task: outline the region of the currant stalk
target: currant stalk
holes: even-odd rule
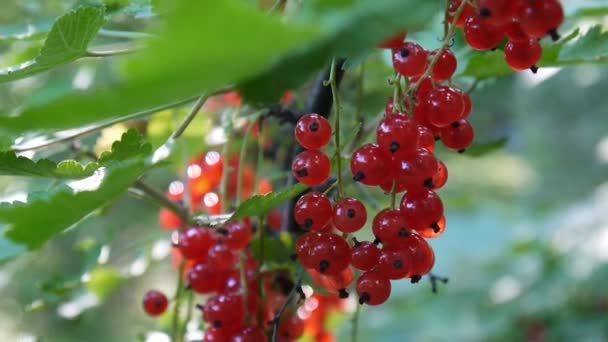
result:
[[[329,81],[328,79],[325,85],[329,85],[331,87],[333,102],[334,102],[335,122],[334,126],[335,132],[336,155],[337,157],[336,163],[337,167],[337,177],[338,197],[340,198],[344,197],[343,181],[342,176],[342,160],[340,136],[341,136],[340,120],[341,114],[341,107],[340,100],[337,87],[336,72],[337,62],[335,58],[331,64]]]

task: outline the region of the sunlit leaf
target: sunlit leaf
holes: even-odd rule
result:
[[[85,165],[73,160],[65,160],[57,164],[51,160],[45,159],[34,161],[28,158],[22,156],[18,156],[11,150],[6,152],[0,152],[0,175],[7,176],[7,175],[18,176],[41,177],[64,179],[79,179],[91,176],[98,167],[98,163],[90,163]]]
[[[254,196],[241,204],[237,209],[231,219],[239,219],[249,217],[264,216],[272,209],[280,206],[286,202],[304,192],[308,187],[302,184],[297,184],[288,190],[280,192],[272,192],[266,195],[260,195]]]

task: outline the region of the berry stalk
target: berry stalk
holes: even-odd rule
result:
[[[341,114],[341,107],[340,100],[337,87],[336,73],[337,62],[335,58],[332,62],[330,70],[330,76],[327,83],[331,88],[334,105],[335,121],[335,134],[336,154],[337,158],[336,162],[337,168],[337,178],[338,198],[344,197],[344,193],[342,175],[342,161],[340,136],[341,136],[340,120]]]

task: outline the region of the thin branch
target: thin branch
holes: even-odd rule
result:
[[[336,153],[337,157],[336,161],[337,169],[337,179],[338,195],[339,199],[344,198],[344,190],[342,176],[342,165],[341,142],[340,140],[341,136],[340,117],[341,119],[341,107],[340,100],[336,78],[336,69],[338,62],[334,59],[331,65],[329,78],[325,84],[330,86],[332,94],[334,106],[335,118],[335,123],[334,128],[335,132],[334,136],[335,136]]]
[[[177,342],[182,341],[182,336],[180,336],[179,321],[179,315],[181,307],[182,300],[183,280],[183,274],[186,264],[185,258],[180,264],[177,274],[178,276],[177,286],[174,299],[175,300],[172,321],[172,325],[171,332],[172,330],[173,341]]]
[[[199,215],[192,217],[191,223],[197,227],[214,227],[222,225],[230,219],[233,215],[233,213],[224,213],[226,214],[210,215]]]
[[[170,137],[170,139],[175,140],[179,138],[185,131],[190,124],[196,116],[206,101],[209,97],[209,95],[201,95],[196,101],[189,113],[179,126],[175,130]]]
[[[430,273],[429,275],[429,279],[431,283],[431,289],[433,293],[437,293],[438,283],[439,282],[444,283],[442,284],[447,284],[449,280],[447,277],[443,277]]]
[[[166,197],[164,193],[152,186],[146,183],[142,180],[137,180],[134,184],[135,189],[139,190],[150,198],[162,207],[169,209],[181,218],[185,222],[189,222],[189,214],[186,208],[182,206],[178,203],[171,201]]]
[[[297,293],[299,293],[301,286],[303,274],[303,268],[299,268],[297,276],[296,281],[287,298],[285,302],[277,314],[271,322],[272,324],[272,337],[271,342],[278,342],[278,329],[282,316],[293,299]]]
[[[466,94],[470,94],[477,89],[478,86],[481,81],[480,79],[475,79],[474,81],[465,92]]]

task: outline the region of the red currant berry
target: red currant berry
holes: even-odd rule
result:
[[[475,14],[475,10],[470,4],[466,4],[464,9],[456,24],[457,27],[463,27],[465,23],[466,19],[467,19]],[[450,0],[448,11],[450,12],[449,19],[453,24],[453,15],[457,10],[462,3],[463,0]]]
[[[367,218],[367,212],[365,207],[361,201],[353,198],[345,198],[335,205],[333,213],[333,222],[335,227],[343,233],[353,233],[361,229],[365,225]]]
[[[337,294],[342,298],[347,298],[349,293],[345,290],[351,285],[354,280],[354,274],[351,268],[346,267],[343,271],[336,275],[323,275],[319,273],[313,269],[308,270],[315,283],[322,287],[329,292]]]
[[[232,294],[218,294],[218,295],[211,297],[203,307],[203,320],[208,323],[214,328],[225,330],[229,331],[242,326],[245,320],[245,307],[242,295]]]
[[[522,29],[531,38],[542,38],[548,34],[550,34],[553,40],[560,39],[557,30],[564,20],[564,12],[559,0],[536,0],[534,1],[526,1],[524,6],[519,14],[518,19]]]
[[[307,263],[314,266],[313,268],[320,273],[326,275],[334,275],[338,274],[346,268],[350,263],[350,247],[346,241],[341,237],[335,234],[327,233],[320,235],[314,242],[310,248],[309,255],[310,260]]]
[[[490,50],[498,47],[504,38],[504,33],[501,27],[496,27],[491,25],[478,15],[475,15],[468,18],[465,23],[464,30],[464,36],[466,41],[471,48],[481,51]]]
[[[432,187],[432,177],[436,174],[438,167],[438,163],[434,154],[422,148],[418,148],[415,153],[402,160],[398,161],[398,168],[395,179],[400,187],[403,187],[409,191],[413,191],[413,190]]]
[[[458,120],[450,125],[441,129],[441,138],[443,143],[447,148],[461,152],[462,152],[472,145],[474,138],[474,130],[471,124],[466,120]]]
[[[145,311],[148,315],[153,317],[158,316],[164,313],[168,306],[168,300],[166,296],[162,292],[151,290],[146,293],[143,298],[143,307]]]
[[[333,209],[330,201],[324,194],[317,192],[312,192],[304,195],[297,201],[294,210],[294,217],[297,224],[307,230],[320,231],[324,231],[331,228],[330,222],[331,222],[333,214]]]
[[[433,81],[430,77],[426,77],[420,84],[416,92],[416,98],[418,101],[419,105],[425,102],[427,97],[430,93],[435,87]],[[414,83],[418,82],[419,78],[412,78],[410,83]]]
[[[418,125],[413,119],[407,116],[399,114],[388,116],[383,120],[382,120],[377,129],[377,142],[381,149],[388,155],[397,156],[397,157],[405,155],[413,151],[417,147],[418,129]]]
[[[310,232],[300,236],[297,240],[295,248],[297,257],[300,262],[304,267],[312,269],[316,267],[310,255],[312,248],[322,236],[319,232]]]
[[[162,228],[169,231],[179,229],[185,227],[185,222],[180,217],[170,210],[165,208],[161,208],[159,214],[159,221]]]
[[[463,93],[464,109],[463,114],[461,118],[464,119],[466,119],[471,115],[472,111],[473,108],[471,99],[469,95],[465,93]]]
[[[213,328],[209,328],[205,330],[204,334],[204,338],[203,342],[225,342],[228,340],[227,331],[224,330],[226,329]]]
[[[226,233],[222,240],[225,245],[230,249],[234,251],[238,251],[244,249],[251,241],[253,237],[253,228],[250,222],[246,221],[242,222],[232,221],[224,224],[224,230]]]
[[[305,329],[304,321],[299,318],[295,313],[291,315],[284,315],[281,319],[279,323],[278,332],[279,341],[285,342],[294,341],[298,340],[304,333],[304,327]]]
[[[323,153],[319,151],[312,151],[308,150],[301,153],[296,156],[292,164],[292,172],[297,180],[302,183],[309,186],[318,186],[325,182],[329,178],[331,171],[331,163],[328,157]]]
[[[187,277],[189,284],[193,291],[200,294],[207,294],[218,291],[222,286],[227,276],[225,272],[210,265],[204,263],[200,263],[193,266],[187,273]]]
[[[366,241],[360,242],[356,241],[354,245],[351,249],[351,262],[352,266],[360,270],[364,271],[368,271],[374,268],[378,264],[378,260],[380,255],[380,249],[376,245],[371,242]]]
[[[388,100],[385,107],[385,111],[386,115],[398,114],[400,112],[395,108],[394,104],[394,100],[392,96],[391,95]]]
[[[422,190],[424,191],[409,192],[403,196],[401,203],[401,212],[409,228],[419,231],[421,231],[436,225],[443,215],[444,211],[443,203],[438,195],[434,191],[428,190]]]
[[[231,338],[230,342],[267,342],[266,336],[264,332],[260,327],[254,326],[249,326],[244,328],[239,332]]]
[[[437,226],[420,231],[419,232],[420,236],[421,236],[426,239],[432,239],[441,236],[444,232],[446,228],[447,223],[446,222],[445,216],[444,216],[437,222]]]
[[[454,89],[446,86],[442,86],[435,89],[430,93],[427,102],[429,106],[428,121],[433,125],[437,127],[444,127],[461,118],[464,114],[465,106],[463,95],[460,91]]]
[[[187,259],[201,261],[206,260],[208,251],[214,242],[210,230],[206,228],[190,228],[180,233],[179,238],[178,247],[183,256]]]
[[[506,24],[508,24],[517,13],[520,1],[508,0],[478,0],[479,15],[487,21],[490,25],[502,27]]]
[[[412,260],[410,252],[407,248],[384,247],[381,251],[378,263],[378,271],[381,275],[393,280],[402,279],[408,276],[412,269]]]
[[[519,22],[520,21],[512,20],[504,26],[505,33],[507,37],[510,41],[518,42],[525,41],[529,40],[530,38],[523,30]]]
[[[396,49],[402,46],[407,35],[407,32],[401,32],[380,44],[380,47],[386,49]]]
[[[372,231],[375,237],[385,245],[400,245],[399,241],[407,238],[410,234],[407,228],[405,219],[401,214],[399,210],[385,209],[375,215],[372,225]]]
[[[356,288],[360,304],[375,305],[379,305],[385,302],[389,298],[391,290],[391,284],[389,278],[382,276],[379,272],[373,271],[369,271],[362,274],[359,278],[357,282]]]
[[[504,50],[506,62],[513,70],[518,71],[530,69],[535,73],[537,69],[536,65],[540,60],[542,56],[543,50],[537,39],[529,39],[528,40],[515,42],[509,41],[506,45]]]
[[[432,76],[435,81],[446,81],[450,79],[456,71],[457,67],[457,62],[456,58],[452,52],[448,49],[442,53],[432,71]],[[433,55],[437,53],[435,50],[432,54]]]
[[[235,256],[231,250],[224,244],[218,243],[209,249],[208,254],[208,260],[209,264],[218,269],[223,270],[227,270],[233,267],[236,263]]]
[[[329,143],[331,139],[332,133],[331,125],[326,118],[317,114],[307,114],[300,118],[295,127],[295,135],[296,139],[301,146],[309,150],[319,150]]]
[[[277,232],[281,231],[283,224],[283,213],[281,209],[274,209],[268,214],[267,218],[267,222],[269,227],[271,231]]]
[[[446,166],[442,161],[438,159],[438,168],[437,172],[433,177],[432,179],[433,187],[435,190],[443,188],[447,182],[448,178],[448,170]]]
[[[432,269],[434,265],[435,261],[435,256],[433,251],[429,244],[422,237],[417,234],[412,234],[409,240],[408,249],[409,247],[411,255],[412,261],[412,266],[411,275],[414,279],[418,278],[423,275],[428,274]]]
[[[400,47],[394,50],[393,51],[393,65],[395,70],[400,74],[407,77],[416,77],[421,75],[424,73],[427,66],[428,52],[418,44],[411,42],[406,42]]]
[[[387,165],[390,165],[392,161],[390,157],[379,145],[373,144],[365,144],[353,153],[351,160],[351,170],[354,180],[366,185],[371,186],[379,185],[387,178],[391,177],[390,173],[387,173]]]
[[[434,152],[436,143],[435,142],[435,137],[433,133],[427,126],[423,125],[419,125],[418,128],[418,146],[419,148],[423,148],[429,151],[430,152]]]

